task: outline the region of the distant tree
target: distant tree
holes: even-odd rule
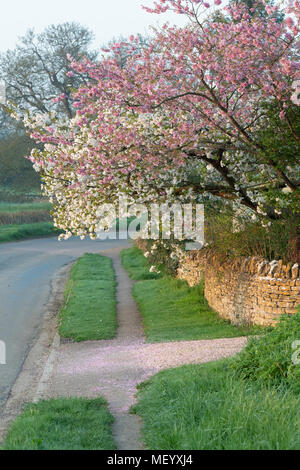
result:
[[[33,30],[29,30],[19,43],[14,50],[9,50],[0,56],[0,80],[5,81],[7,99],[13,101],[18,108],[47,113],[54,110],[68,118],[72,117],[74,112],[71,94],[74,90],[85,83],[85,75],[70,70],[69,55],[76,60],[81,60],[84,56],[91,60],[96,60],[97,54],[89,49],[93,38],[92,31],[77,23],[69,22],[61,24],[48,26],[42,34],[36,34]],[[59,96],[64,98],[58,102],[54,102]]]
[[[71,95],[77,88],[85,84],[85,75],[70,71],[69,55],[76,60],[81,60],[84,56],[93,61],[98,57],[96,53],[89,49],[94,35],[88,28],[72,22],[58,25],[51,25],[40,34],[36,34],[33,30],[29,30],[13,50],[9,50],[0,56],[0,81],[4,81],[6,88],[6,98],[14,103],[18,109],[46,113],[54,110],[61,116],[71,118],[74,112],[73,101]],[[30,154],[34,142],[26,135],[21,121],[17,121],[11,117],[4,103],[0,105],[0,184],[26,187],[35,186],[41,182],[24,156]],[[63,97],[58,102],[57,97]]]
[[[149,45],[150,38],[139,34],[135,37],[131,36],[130,38],[126,38],[122,36],[118,38],[114,38],[107,43],[103,48],[105,52],[109,51],[112,58],[117,61],[118,65],[122,68],[126,66],[127,61],[134,56],[142,52],[145,46]]]
[[[0,186],[5,186],[16,187],[26,189],[38,188],[40,185],[40,178],[34,171],[30,162],[24,158],[24,154],[29,154],[33,147],[34,143],[29,136],[18,133],[8,135],[0,140]]]

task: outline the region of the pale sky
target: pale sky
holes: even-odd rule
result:
[[[69,21],[75,21],[90,28],[95,34],[94,48],[99,48],[111,39],[121,35],[126,36],[137,33],[145,34],[151,24],[156,26],[167,21],[173,24],[183,25],[185,20],[182,16],[170,13],[159,15],[149,14],[142,9],[140,5],[153,6],[153,0],[0,0],[0,52],[4,52],[9,48],[14,48],[19,37],[25,34],[28,29],[34,27],[37,32],[41,32],[46,27],[51,24],[57,24]]]

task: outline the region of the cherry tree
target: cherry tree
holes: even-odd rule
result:
[[[166,25],[155,33],[151,41],[144,47],[140,46],[139,39],[132,36],[126,47],[132,50],[132,55],[121,68],[118,59],[104,56],[98,64],[87,59],[78,64],[70,58],[74,72],[90,76],[90,83],[77,91],[74,97],[77,114],[70,122],[58,119],[55,113],[25,117],[24,121],[34,139],[45,144],[43,150],[34,149],[30,157],[36,170],[41,172],[44,180],[43,189],[55,202],[54,217],[56,225],[66,231],[66,238],[72,234],[95,236],[99,222],[99,206],[117,202],[120,195],[126,195],[130,203],[147,204],[155,202],[200,201],[204,198],[225,200],[245,208],[256,216],[272,221],[281,217],[299,202],[299,184],[300,115],[295,87],[300,76],[299,47],[300,2],[291,2],[283,22],[276,21],[276,6],[266,6],[266,17],[254,17],[240,4],[223,7],[223,21],[207,14],[211,5],[201,0],[162,0],[147,10],[151,13],[161,14],[170,9],[187,17],[188,23],[184,28]],[[105,217],[101,211],[102,223],[111,225],[115,214],[109,211]],[[114,44],[112,48],[115,56],[122,44]]]

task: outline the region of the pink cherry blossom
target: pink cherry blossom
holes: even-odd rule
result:
[[[295,46],[299,41],[300,5],[298,1],[291,3],[287,12],[293,19],[278,23],[272,18],[273,10],[268,10],[267,18],[251,17],[246,7],[230,5],[223,8],[229,21],[220,22],[200,16],[209,4],[194,0],[166,0],[153,3],[153,8],[145,8],[152,13],[161,14],[168,10],[186,15],[189,22],[187,27],[165,26],[156,32],[149,44],[140,49],[138,38],[130,37],[134,53],[122,67],[107,49],[108,55],[98,64],[85,59],[80,63],[71,62],[73,71],[90,77],[89,83],[74,94],[76,115],[68,124],[37,116],[26,122],[34,139],[45,144],[45,150],[34,149],[30,157],[38,171],[43,171],[44,191],[56,200],[55,219],[57,226],[80,236],[96,232],[98,204],[115,202],[120,193],[145,204],[155,201],[165,201],[171,192],[174,200],[188,200],[203,194],[237,203],[257,213],[269,211],[272,216],[272,204],[266,199],[267,189],[288,187],[292,194],[297,187],[290,170],[292,163],[283,160],[280,166],[270,157],[259,136],[262,129],[270,129],[264,106],[272,104],[279,118],[289,125],[293,145],[299,145],[299,138],[291,120],[286,119],[297,103],[299,86],[291,86],[299,77],[299,50]],[[119,50],[123,44],[117,43],[111,48]]]

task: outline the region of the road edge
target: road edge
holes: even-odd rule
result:
[[[23,410],[28,403],[37,401],[42,397],[45,384],[53,366],[56,357],[56,353],[60,339],[58,333],[58,314],[64,300],[64,294],[66,285],[73,262],[62,267],[51,281],[51,290],[47,304],[38,333],[32,344],[24,361],[23,365],[0,415],[0,444],[4,440],[7,432],[12,422]]]

